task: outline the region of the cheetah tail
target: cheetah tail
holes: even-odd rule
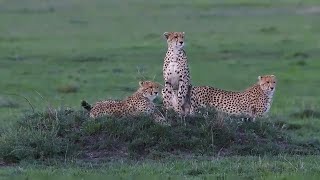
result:
[[[81,106],[85,109],[89,111],[93,108],[92,107],[89,103],[84,100],[81,101]]]

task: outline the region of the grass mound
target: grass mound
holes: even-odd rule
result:
[[[25,159],[37,159],[44,160],[48,158],[58,158],[63,159],[72,158],[83,159],[116,158],[120,157],[131,158],[148,158],[157,159],[175,155],[211,156],[216,155],[226,156],[233,155],[255,155],[278,154],[319,154],[320,146],[319,142],[297,142],[291,139],[280,126],[276,123],[269,120],[263,120],[255,122],[243,122],[236,118],[222,116],[215,112],[209,112],[204,115],[194,117],[186,119],[186,125],[180,122],[173,113],[169,113],[168,119],[173,122],[171,126],[163,126],[153,122],[149,117],[143,116],[132,118],[126,118],[118,119],[110,117],[105,117],[94,120],[90,119],[85,111],[76,111],[65,109],[59,109],[57,110],[49,110],[45,112],[39,112],[26,115],[12,127],[8,129],[2,129],[0,133],[0,158],[7,162],[18,162]]]

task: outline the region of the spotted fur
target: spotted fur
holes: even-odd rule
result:
[[[274,92],[276,85],[276,77],[273,75],[267,75],[258,77],[258,82],[244,91],[240,92],[236,92],[223,90],[212,87],[206,86],[194,87],[191,92],[191,114],[193,114],[201,107],[208,107],[215,108],[216,110],[235,115],[246,115],[255,120],[255,118],[265,115],[270,109]]]
[[[132,95],[123,100],[107,100],[98,102],[93,106],[86,102],[87,101],[82,101],[81,105],[90,112],[90,117],[95,118],[100,117],[105,115],[122,117],[129,116],[134,116],[145,113],[143,114],[153,115],[158,122],[161,119],[159,114],[157,114],[155,105],[153,101],[158,95],[161,88],[159,84],[151,81],[139,81],[140,88]]]
[[[164,35],[167,41],[168,47],[166,55],[164,59],[163,71],[163,75],[165,83],[162,93],[164,108],[168,110],[169,109],[174,109],[179,115],[184,116],[189,114],[190,102],[190,98],[191,82],[190,75],[186,53],[183,48],[184,46],[184,32],[165,32]]]

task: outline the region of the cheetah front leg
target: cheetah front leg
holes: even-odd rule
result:
[[[191,94],[190,100],[190,104],[189,115],[191,116],[195,116],[196,112],[199,108],[197,104],[196,103],[195,96],[194,98]]]
[[[168,110],[173,109],[174,109],[174,107],[172,101],[174,93],[174,92],[170,83],[166,82],[165,85],[166,86],[162,89],[163,105],[163,106],[165,110],[165,117],[167,120]]]
[[[255,106],[251,106],[251,116],[252,122],[255,122],[257,115],[257,108]]]
[[[176,106],[177,111],[180,115],[184,116],[186,115],[185,112],[186,111],[184,107],[186,107],[186,104],[184,104],[188,102],[187,96],[188,96],[189,85],[183,80],[180,80],[179,83],[179,88],[177,92],[177,108]]]
[[[183,121],[186,126],[185,118],[187,114],[186,115],[186,111],[185,107],[189,106],[184,103],[188,103],[190,101],[186,98],[188,98],[188,94],[189,86],[183,79],[180,79],[179,82],[179,88],[177,92],[177,103],[176,110],[178,113],[180,117]]]

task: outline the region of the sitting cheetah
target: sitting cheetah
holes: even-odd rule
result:
[[[158,95],[160,90],[160,84],[150,81],[139,81],[140,88],[132,95],[123,100],[108,100],[97,102],[93,107],[88,103],[86,101],[82,101],[81,104],[86,110],[90,111],[90,117],[95,118],[106,115],[122,117],[127,116],[135,116],[143,113],[153,115],[156,121],[161,121],[163,118],[156,112],[156,108],[153,101]]]
[[[258,82],[254,85],[241,92],[236,92],[228,91],[206,86],[193,87],[191,94],[191,114],[194,114],[197,109],[201,107],[212,107],[218,110],[229,114],[238,115],[246,115],[253,119],[253,122],[256,117],[262,116],[266,114],[270,109],[272,101],[273,94],[275,90],[276,84],[276,77],[273,75],[267,75],[258,77]]]
[[[163,72],[164,82],[165,80],[165,85],[162,91],[163,103],[165,109],[174,109],[179,115],[184,117],[185,115],[189,114],[190,102],[190,97],[191,83],[189,70],[186,53],[183,48],[184,46],[184,32],[165,32],[164,35],[167,41],[168,47],[166,55],[164,59]]]

